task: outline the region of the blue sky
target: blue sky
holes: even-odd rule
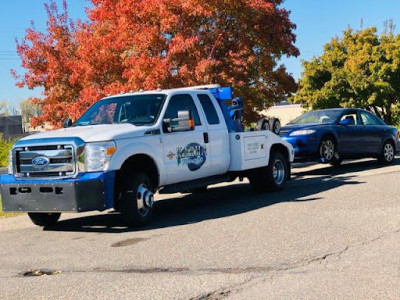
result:
[[[377,26],[379,30],[383,29],[384,20],[393,19],[397,25],[396,34],[400,30],[400,0],[384,0],[378,1],[366,0],[286,0],[282,6],[291,11],[291,19],[297,26],[296,32],[297,37],[296,46],[300,49],[301,55],[296,58],[283,59],[282,62],[286,65],[287,69],[297,80],[301,75],[301,59],[308,60],[314,56],[320,55],[324,44],[330,41],[331,37],[338,36],[349,26],[359,30],[362,19],[363,27]],[[11,105],[18,106],[19,102],[31,96],[40,96],[40,90],[19,89],[15,85],[15,81],[10,74],[10,69],[14,67],[21,75],[24,71],[20,67],[20,61],[15,49],[15,38],[22,40],[25,30],[33,20],[37,29],[44,30],[46,19],[43,3],[49,2],[44,0],[15,0],[9,1],[5,0],[0,3],[0,101],[7,100]],[[87,0],[67,0],[69,11],[71,17],[84,19],[86,15],[83,7],[91,5]],[[62,0],[56,0],[60,4]]]

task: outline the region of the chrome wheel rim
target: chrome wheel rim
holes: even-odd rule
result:
[[[145,216],[149,213],[149,210],[153,207],[154,201],[154,197],[153,193],[147,188],[147,186],[143,183],[138,186],[138,187],[136,195],[138,211],[140,215],[144,217]]]
[[[274,133],[279,134],[281,127],[280,123],[278,122],[276,122],[274,128]]]
[[[394,156],[394,151],[393,146],[389,143],[384,146],[384,152],[383,154],[385,161],[390,162],[393,160]]]
[[[283,183],[285,176],[285,168],[284,164],[281,160],[277,160],[274,162],[273,169],[273,177],[275,182],[279,185]]]
[[[321,149],[321,156],[327,160],[328,161],[332,160],[332,159],[334,155],[334,144],[331,140],[328,140],[324,141],[322,146]]]

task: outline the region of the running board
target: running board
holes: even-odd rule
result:
[[[235,179],[225,174],[226,175],[218,175],[205,178],[198,179],[189,181],[181,182],[174,184],[165,186],[158,191],[159,194],[168,194],[180,192],[186,192],[193,189],[199,188],[210,185],[231,181]]]

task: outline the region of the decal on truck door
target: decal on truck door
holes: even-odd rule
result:
[[[205,163],[207,155],[207,149],[199,144],[197,143],[191,143],[184,147],[178,147],[177,150],[177,162],[178,166],[183,165],[187,165],[190,171],[195,171],[201,168],[204,163]]]

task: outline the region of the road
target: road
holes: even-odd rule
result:
[[[56,227],[42,229],[33,225],[25,215],[0,219],[0,290],[2,299],[244,299],[396,299],[400,298],[400,201],[399,197],[400,157],[393,166],[380,167],[375,160],[364,160],[345,163],[341,168],[335,169],[323,164],[294,166],[292,179],[284,191],[270,194],[254,194],[246,182],[235,182],[230,185],[217,185],[204,194],[194,195],[176,194],[161,198],[156,204],[156,216],[154,225],[138,230],[121,227],[118,222],[118,215],[111,212],[91,214],[65,214]]]

